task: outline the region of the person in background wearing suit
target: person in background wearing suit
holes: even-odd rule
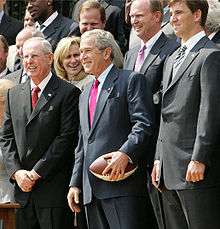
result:
[[[13,45],[15,44],[15,40],[16,36],[18,33],[23,27],[23,23],[14,18],[7,15],[4,11],[4,5],[6,4],[6,0],[0,0],[0,34],[4,35],[9,45]]]
[[[174,40],[170,40],[161,30],[161,25],[163,18],[163,8],[160,0],[134,0],[131,5],[130,14],[131,25],[134,31],[141,41],[141,43],[137,45],[126,53],[125,57],[124,66],[125,69],[134,70],[145,75],[146,79],[152,90],[155,114],[155,130],[151,140],[150,148],[151,160],[148,161],[148,167],[149,179],[148,184],[149,188],[149,192],[158,222],[159,228],[164,228],[163,223],[162,210],[160,206],[160,197],[157,189],[152,186],[150,175],[152,170],[155,153],[160,121],[161,99],[161,83],[163,75],[162,72],[165,59],[168,56],[177,48],[178,44]],[[153,220],[152,225],[152,229],[155,224]]]
[[[220,163],[220,146],[219,142],[220,122],[220,108],[219,104],[220,100],[219,80],[220,64],[220,51],[208,38],[205,34],[204,28],[208,11],[208,4],[206,0],[170,0],[169,4],[171,16],[171,23],[177,36],[181,39],[181,47],[168,58],[164,65],[163,78],[163,92],[161,114],[161,121],[156,154],[152,176],[153,184],[162,191],[163,200],[165,203],[166,228],[173,229],[197,229],[220,228],[220,175],[219,171]]]
[[[104,29],[107,31],[111,32],[118,43],[123,53],[125,50],[125,38],[124,34],[123,23],[121,15],[121,10],[120,8],[116,6],[112,6],[108,1],[102,0],[79,0],[75,5],[73,12],[73,18],[77,21],[79,21],[80,29],[81,34],[86,31],[96,28],[97,29]]]
[[[57,43],[64,37],[68,36],[71,30],[76,30],[74,29],[78,28],[78,24],[71,19],[65,17],[61,15],[58,11],[60,7],[60,0],[27,0],[28,3],[27,8],[34,20],[39,23],[39,27],[40,31],[44,33],[45,39],[46,39],[50,42],[53,48],[53,50],[55,50]],[[77,34],[72,34],[75,35],[79,35]]]
[[[208,1],[209,5],[209,9],[207,17],[207,19],[205,27],[205,31],[210,40],[212,40],[219,48],[220,46],[220,2],[217,0],[210,0]]]
[[[6,63],[7,63],[8,50],[9,48],[8,43],[4,36],[2,35],[0,35],[0,79],[4,77],[6,75],[10,73],[10,71],[7,67]]]
[[[7,173],[4,165],[2,153],[0,147],[0,202],[1,204],[10,203],[14,201],[13,194],[13,185],[9,182]],[[5,79],[0,79],[0,129],[2,125],[4,111],[5,99],[6,94],[8,89],[14,86],[13,82]],[[4,229],[3,224],[3,222],[0,218],[0,229]]]
[[[9,90],[6,103],[6,108],[0,141],[3,156],[5,162],[5,166],[11,182],[15,183],[15,199],[21,206],[16,213],[16,229],[47,229],[52,227],[56,229],[64,228],[69,229],[73,227],[73,218],[71,212],[68,207],[66,197],[68,190],[69,180],[71,176],[71,170],[74,158],[74,150],[78,137],[78,101],[80,90],[74,86],[52,74],[51,69],[53,61],[52,46],[48,41],[42,38],[36,37],[25,41],[23,48],[23,57],[24,69],[31,79],[22,84],[20,84]]]
[[[91,74],[95,76],[95,80],[86,86],[80,98],[79,108],[80,112],[80,125],[79,140],[77,148],[75,152],[75,163],[72,174],[68,196],[68,203],[73,212],[79,212],[79,194],[82,190],[84,204],[87,216],[88,225],[90,229],[107,229],[111,228],[132,229],[136,228],[145,229],[150,219],[146,215],[148,203],[145,201],[147,193],[145,186],[146,180],[146,173],[145,168],[146,164],[144,147],[152,132],[152,119],[153,109],[151,92],[143,75],[127,70],[120,70],[113,65],[112,61],[114,57],[114,46],[118,46],[111,33],[103,30],[96,29],[86,32],[82,35],[80,44],[81,60],[86,73]],[[103,172],[103,175],[110,174],[111,181],[107,182],[97,178],[89,172],[89,167],[92,162],[101,155],[106,158],[111,158],[110,163]],[[123,176],[126,167],[129,161],[139,166],[133,175],[122,181],[117,180]]]
[[[28,76],[24,69],[22,64],[23,56],[23,46],[24,42],[30,38],[35,37],[44,37],[43,33],[35,28],[36,27],[27,27],[25,28],[19,32],[16,38],[16,50],[15,57],[12,49],[10,50],[9,48],[9,53],[7,63],[8,66],[12,66],[10,67],[15,70],[3,78],[11,80],[16,84],[23,83],[28,79]],[[18,70],[15,69],[19,68],[18,69]]]

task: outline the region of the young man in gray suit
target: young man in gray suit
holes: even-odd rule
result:
[[[112,35],[108,32],[103,30],[95,29],[84,33],[81,38],[80,50],[82,63],[86,72],[95,76],[95,80],[86,87],[81,95],[79,107],[80,111],[80,129],[79,142],[75,154],[75,163],[72,175],[68,197],[69,207],[75,212],[80,211],[79,206],[79,193],[83,191],[83,199],[87,216],[88,224],[90,229],[107,229],[111,228],[132,229],[136,228],[141,229],[146,229],[146,226],[150,220],[146,215],[148,203],[146,197],[147,193],[146,184],[146,153],[145,146],[152,132],[152,98],[150,89],[143,75],[130,71],[117,69],[112,63],[114,57],[117,44]],[[105,171],[103,171],[103,175],[110,173],[110,179],[112,180],[107,182],[97,178],[89,171],[90,164],[100,156],[110,157],[110,163]],[[138,166],[138,168],[133,175],[122,181],[117,180],[123,176],[126,167],[129,161]],[[92,102],[95,101],[95,110]]]
[[[163,75],[162,71],[165,59],[168,56],[177,48],[179,44],[175,41],[168,38],[161,30],[161,25],[163,18],[163,7],[160,0],[136,0],[132,2],[130,10],[130,18],[133,29],[137,36],[141,39],[141,43],[137,45],[126,53],[125,57],[124,66],[125,69],[135,70],[145,75],[146,79],[152,90],[155,112],[155,130],[153,135],[151,139],[150,150],[147,154],[151,154],[151,159],[148,163],[148,169],[149,177],[148,186],[150,186],[149,191],[150,196],[152,201],[159,226],[160,229],[164,228],[163,224],[162,210],[160,204],[160,197],[158,191],[152,185],[150,177],[151,171],[153,166],[153,162],[156,148],[156,144],[158,135],[160,119],[161,99],[161,83]],[[152,228],[156,227],[152,225]],[[140,57],[142,58],[140,62]]]
[[[74,149],[77,142],[78,126],[78,99],[80,92],[76,87],[62,80],[51,72],[51,66],[53,62],[52,48],[49,42],[43,38],[39,38],[35,37],[28,40],[24,43],[23,48],[24,68],[31,79],[10,89],[7,95],[6,108],[2,130],[0,138],[1,147],[7,172],[11,180],[15,185],[15,199],[21,206],[16,213],[16,229],[47,229],[52,227],[56,229],[65,228],[69,229],[73,227],[72,215],[67,205],[66,197],[68,190],[68,186],[72,168],[74,153]]]
[[[165,204],[165,211],[167,222],[167,228],[172,229],[197,229],[220,228],[220,220],[219,216],[220,208],[220,175],[219,171],[220,163],[220,146],[219,142],[220,120],[220,108],[219,104],[220,100],[219,80],[220,64],[220,51],[216,47],[206,36],[203,29],[205,25],[208,9],[208,3],[204,0],[170,0],[169,3],[171,15],[171,23],[177,36],[182,39],[181,47],[168,58],[164,66],[164,70],[162,108],[161,122],[157,147],[155,164],[152,174],[152,179],[155,186],[161,189]],[[162,187],[162,180],[164,184]]]

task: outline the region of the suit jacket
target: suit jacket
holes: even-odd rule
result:
[[[105,81],[101,90],[94,115],[93,124],[92,128],[89,127],[88,106],[90,91],[92,83],[88,84],[81,95],[79,107],[80,111],[80,129],[79,142],[75,152],[76,158],[71,180],[70,186],[76,186],[83,189],[84,204],[90,203],[93,194],[97,198],[102,199],[123,196],[135,196],[146,195],[147,190],[146,185],[146,161],[143,159],[148,152],[146,145],[149,137],[152,132],[152,99],[150,89],[146,83],[143,75],[129,71],[123,70],[119,70],[114,66],[109,73]],[[120,150],[128,155],[134,163],[138,165],[138,170],[131,176],[124,181],[114,182],[106,182],[97,178],[89,172],[89,166],[95,159],[102,155],[116,150]]]
[[[32,191],[27,193],[21,191],[17,185],[15,187],[15,200],[23,206],[27,203],[30,195],[31,195],[35,202],[40,207],[59,207],[67,205],[66,196],[68,189],[69,180],[71,175],[73,159],[74,148],[76,144],[78,131],[78,97],[80,92],[78,88],[60,79],[53,75],[46,87],[43,91],[34,110],[31,112],[31,103],[30,80],[16,86],[8,91],[5,116],[0,141],[6,169],[10,177],[19,169],[29,170],[33,169],[41,176],[40,180],[36,183]]]
[[[2,19],[1,23],[0,24],[0,34],[4,35],[7,40],[10,46],[15,44],[15,40],[18,33],[23,27],[23,26],[22,22],[19,21],[14,18],[11,17],[4,13]]]
[[[211,40],[219,47],[220,47],[220,31],[218,31]]]
[[[43,30],[43,33],[45,37],[51,44],[53,48],[54,51],[56,47],[58,42],[63,38],[67,36],[70,32],[70,30],[74,30],[74,28],[78,27],[78,24],[71,19],[65,17],[60,14],[58,14],[58,15],[50,25]]]
[[[152,146],[151,158],[150,162],[152,163],[154,158],[155,153],[155,149],[157,138],[159,127],[160,120],[161,98],[161,83],[163,75],[163,67],[165,59],[168,56],[180,45],[173,40],[169,40],[163,32],[151,49],[149,54],[146,58],[140,70],[140,73],[144,74],[147,80],[147,81],[151,88],[153,94],[153,98],[155,114],[155,128],[156,126],[154,137],[153,137],[151,146]],[[141,46],[139,45],[126,52],[124,63],[124,69],[134,70],[135,65],[138,53]]]
[[[5,75],[3,78],[6,79],[13,81],[15,85],[19,84],[21,80],[23,69],[19,69],[19,70],[13,72]]]
[[[174,60],[177,54],[176,52],[168,58],[164,66],[164,77],[162,107],[162,113],[160,129],[157,147],[156,159],[161,160],[163,178],[165,185],[168,189],[172,189],[177,190],[198,188],[212,186],[220,184],[220,175],[219,171],[220,161],[220,156],[219,152],[220,148],[219,142],[220,118],[220,108],[218,105],[220,101],[219,79],[220,65],[218,64],[220,60],[220,52],[213,43],[206,36],[198,42],[190,52],[180,67],[171,83],[169,84],[170,78],[172,74],[172,68]],[[204,163],[206,166],[205,177],[204,181],[196,182],[186,182],[185,178],[188,164],[192,159]]]

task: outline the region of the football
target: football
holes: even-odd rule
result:
[[[102,173],[103,171],[110,162],[111,160],[111,158],[104,158],[103,154],[102,156],[98,157],[90,166],[89,168],[90,172],[98,178],[103,180],[106,181],[114,182],[116,180],[110,180],[109,178],[109,174],[107,175],[102,175]],[[129,162],[125,170],[124,176],[118,179],[117,181],[123,180],[130,176],[131,175],[136,171],[137,168],[138,167],[133,164]]]

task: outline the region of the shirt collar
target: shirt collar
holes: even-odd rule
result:
[[[56,11],[48,18],[47,19],[43,24],[45,27],[45,28],[49,26],[55,19],[58,15],[58,12]]]
[[[186,46],[188,51],[190,51],[199,41],[200,40],[205,36],[205,32],[203,31],[202,31],[198,33],[193,36],[184,43],[181,44],[181,46],[185,46],[184,45]]]
[[[1,23],[3,15],[4,15],[4,11],[2,11],[4,10],[0,11],[0,23]]]
[[[108,74],[112,68],[113,66],[113,64],[110,64],[102,73],[98,78],[98,80],[101,86],[103,84]]]
[[[31,78],[31,91],[34,87],[38,86],[40,88],[41,92],[42,93],[48,83],[52,76],[52,74],[50,71],[48,75],[47,76],[47,77],[44,78],[40,83],[41,84],[35,85],[34,82],[32,80]]]
[[[214,36],[215,36],[217,32],[214,32],[212,33],[207,37],[211,40],[212,40]]]
[[[147,49],[151,49],[159,37],[161,36],[162,32],[161,30],[152,37],[145,43],[141,40],[141,47],[143,47],[145,45]]]

